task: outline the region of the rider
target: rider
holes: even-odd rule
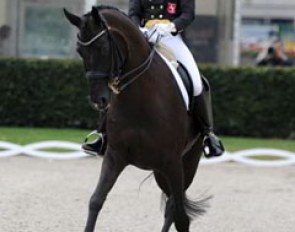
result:
[[[192,78],[194,90],[194,94],[192,111],[193,117],[196,121],[201,126],[201,130],[204,136],[204,147],[208,148],[205,152],[206,157],[221,156],[224,150],[221,141],[217,138],[213,132],[213,119],[211,106],[206,97],[207,92],[203,87],[203,85],[199,70],[191,53],[183,41],[181,34],[194,19],[195,0],[129,0],[129,15],[133,22],[137,24],[142,31],[153,27],[161,37],[161,43],[172,50],[178,61],[184,65]],[[89,143],[82,146],[84,150],[97,151],[100,147],[102,143],[100,138],[93,143]],[[102,133],[104,138],[105,133]]]

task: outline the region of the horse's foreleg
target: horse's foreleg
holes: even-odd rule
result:
[[[184,181],[182,161],[178,160],[170,164],[168,170],[166,170],[166,177],[170,186],[171,192],[171,197],[173,198],[174,202],[174,208],[172,211],[174,212],[173,219],[177,231],[182,232],[189,232],[189,225],[190,223],[188,215],[186,213],[184,206],[185,195],[184,192]]]
[[[97,186],[90,200],[89,205],[89,212],[85,230],[85,232],[93,232],[96,224],[97,217],[109,192],[113,186],[119,175],[126,165],[124,161],[118,159],[119,155],[117,155],[113,152],[107,151],[104,157],[101,170],[100,178]]]

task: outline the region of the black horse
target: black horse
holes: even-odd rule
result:
[[[91,12],[80,17],[72,14],[65,10],[65,14],[68,20],[79,29],[77,45],[77,50],[83,59],[86,72],[86,76],[89,80],[91,101],[95,103],[101,110],[108,108],[106,125],[107,129],[108,145],[103,161],[99,182],[90,200],[86,232],[93,232],[98,215],[109,192],[120,174],[126,166],[130,164],[145,170],[152,170],[158,185],[166,196],[165,222],[161,232],[168,232],[173,222],[178,232],[188,232],[190,221],[193,217],[205,213],[204,207],[206,199],[196,202],[187,199],[185,192],[192,182],[196,172],[202,152],[202,137],[187,111],[180,93],[170,70],[161,58],[149,44],[136,25],[123,13],[112,7],[101,6],[93,7]]]

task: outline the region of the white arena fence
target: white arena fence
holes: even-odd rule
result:
[[[0,158],[13,156],[22,155],[53,160],[65,160],[89,157],[89,155],[81,151],[81,145],[76,143],[63,141],[45,141],[24,145],[23,146],[8,142],[0,141]],[[262,148],[257,148],[255,149],[251,149],[233,152],[226,152],[223,156],[215,158],[209,159],[202,159],[200,163],[206,165],[219,163],[224,162],[236,162],[241,163],[247,165],[263,167],[279,167],[290,166],[295,165],[295,153],[289,151],[276,149]],[[55,152],[53,151],[45,151],[49,149],[61,149],[66,151]],[[271,158],[269,159],[260,159],[254,158],[258,156],[266,156]]]

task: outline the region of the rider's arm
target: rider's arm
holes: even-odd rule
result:
[[[141,26],[141,20],[142,16],[141,13],[142,13],[140,0],[129,0],[129,10],[128,14],[132,21],[138,25]]]
[[[194,20],[195,16],[195,1],[193,0],[181,0],[180,3],[180,7],[181,13],[178,17],[173,20],[174,25],[175,24],[177,31],[182,31]]]

